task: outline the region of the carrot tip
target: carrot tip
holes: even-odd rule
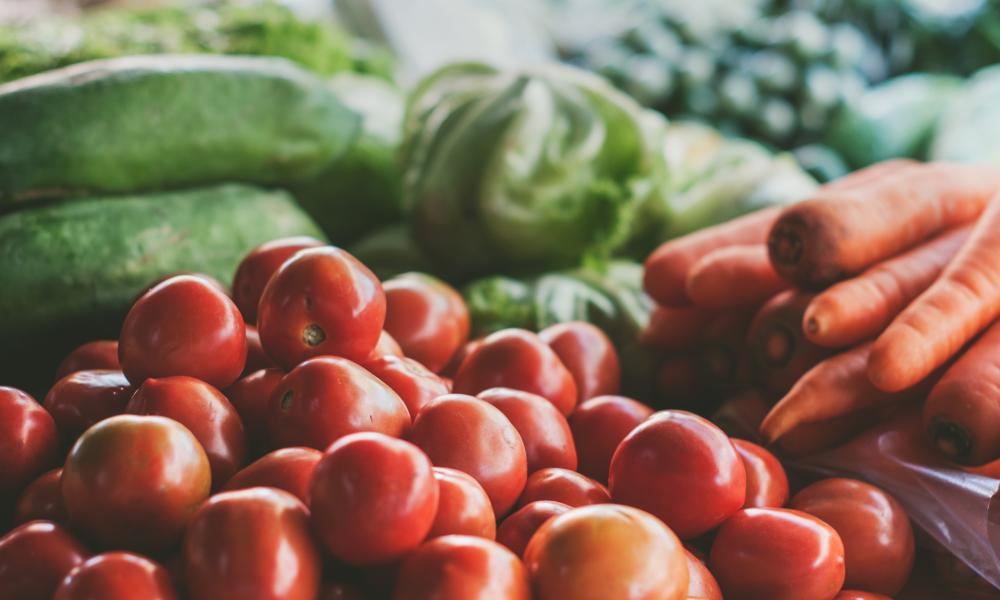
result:
[[[820,330],[820,325],[818,320],[814,317],[810,317],[806,319],[805,328],[806,332],[811,335],[817,334]]]
[[[773,262],[779,266],[792,267],[796,265],[801,261],[804,251],[804,243],[800,233],[791,227],[779,225],[769,236],[768,245],[769,254]]]
[[[962,426],[950,421],[935,420],[930,428],[930,434],[938,450],[947,457],[957,462],[961,462],[969,457],[971,453],[973,442],[969,432]]]
[[[789,360],[793,353],[794,335],[783,326],[777,325],[766,334],[762,350],[763,350],[763,357],[769,366],[776,368],[784,366]]]

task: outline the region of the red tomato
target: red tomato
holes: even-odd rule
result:
[[[842,590],[833,600],[893,600],[889,597],[881,594],[869,592],[852,590]]]
[[[44,406],[52,416],[63,436],[72,441],[93,424],[108,417],[123,413],[134,389],[120,370],[78,370],[59,380],[49,391],[44,401]]]
[[[803,489],[794,496],[789,506],[817,517],[835,529],[843,542],[846,559],[846,573],[845,584],[850,587],[873,591],[894,597],[908,580],[914,561],[914,539],[912,527],[904,509],[894,498],[879,488],[860,481],[842,478],[832,478],[817,482]]]
[[[466,357],[454,377],[454,388],[457,393],[474,394],[493,387],[505,387],[531,392],[546,398],[564,415],[570,414],[575,406],[577,393],[573,377],[552,349],[541,341],[536,334],[521,329],[506,329],[490,335]]]
[[[406,273],[395,277],[385,282],[387,308],[385,328],[399,344],[405,355],[418,361],[434,372],[439,372],[447,366],[451,358],[467,340],[470,326],[468,310],[460,294],[450,286],[437,278],[421,273]]]
[[[535,472],[528,479],[517,506],[522,507],[532,502],[543,500],[557,501],[575,507],[593,504],[611,503],[611,499],[608,489],[598,482],[576,472],[570,470],[558,468],[546,468]]]
[[[238,414],[243,425],[246,436],[253,446],[260,446],[267,437],[268,406],[272,395],[286,373],[278,368],[269,368],[256,371],[245,376],[226,389],[224,393]]]
[[[543,500],[529,503],[515,511],[503,520],[497,530],[497,540],[517,555],[522,556],[531,538],[538,529],[551,518],[570,510],[570,506],[560,502]]]
[[[398,343],[387,331],[383,330],[380,334],[377,344],[369,356],[367,360],[372,361],[380,358],[384,356],[394,356],[403,357],[404,355],[402,348]]]
[[[195,377],[219,388],[226,387],[235,381],[243,370],[247,354],[245,325],[237,308],[228,297],[202,278],[183,275],[168,279],[149,290],[136,301],[125,318],[119,341],[119,358],[126,377],[134,384],[141,384],[146,378],[185,375]]]
[[[469,341],[462,345],[456,352],[448,364],[439,374],[445,377],[453,377],[465,359],[469,355],[482,344],[483,338],[478,338]]]
[[[322,455],[320,451],[311,448],[297,447],[278,449],[266,455],[236,473],[226,484],[222,490],[226,491],[256,487],[271,487],[287,491],[301,500],[307,507],[311,503],[309,495],[313,472]]]
[[[262,369],[276,367],[274,361],[266,354],[261,343],[259,333],[256,327],[252,325],[246,325],[247,356],[243,371],[243,375],[255,372]]]
[[[85,548],[59,525],[46,521],[33,521],[19,526],[0,538],[0,598],[15,600],[49,600],[65,576],[75,567],[83,562],[89,554]]]
[[[83,531],[105,547],[155,551],[168,548],[176,542],[195,509],[208,496],[211,483],[209,463],[202,446],[187,428],[172,419],[155,416],[118,415],[97,423],[81,435],[67,457],[62,476],[62,494],[70,520],[76,530]]]
[[[374,375],[392,388],[400,397],[406,405],[410,415],[414,418],[422,407],[439,396],[449,393],[448,387],[439,377],[415,360],[391,355],[387,355],[376,359],[370,359],[362,365]]]
[[[110,552],[92,557],[72,570],[57,589],[53,600],[128,600],[140,598],[144,600],[177,600],[178,595],[168,573],[164,567],[143,556],[125,552]]]
[[[183,552],[187,587],[191,600],[313,600],[318,595],[321,572],[321,556],[309,529],[309,511],[298,499],[284,491],[271,488],[259,487],[217,494],[204,503],[196,512],[185,535]]]
[[[118,340],[98,340],[85,343],[75,349],[66,356],[57,368],[56,379],[58,380],[76,371],[100,369],[121,370],[118,358]]]
[[[43,474],[30,484],[22,493],[15,507],[14,520],[16,524],[25,523],[32,520],[46,520],[61,524],[67,523],[68,519],[61,491],[61,479],[62,469],[54,469]]]
[[[147,379],[137,390],[126,407],[128,413],[142,415],[156,415],[170,418],[187,427],[204,448],[210,464],[213,487],[219,489],[237,471],[245,464],[247,456],[247,442],[241,421],[236,411],[223,394],[209,384],[191,377],[177,376]]]
[[[56,425],[51,415],[28,394],[14,388],[0,386],[0,491],[0,503],[13,501],[23,488],[40,474],[55,466],[59,460],[59,445]]]
[[[341,248],[323,247],[303,250],[281,265],[265,287],[259,303],[257,324],[263,346],[268,354],[280,367],[291,368],[309,358],[322,355],[340,356],[355,361],[364,361],[376,346],[382,330],[386,312],[386,300],[381,284],[370,270]]]
[[[687,600],[724,600],[718,584],[712,574],[703,562],[689,551],[685,551],[688,564],[689,583],[686,595]]]
[[[307,236],[298,236],[278,239],[263,243],[250,251],[242,260],[238,266],[233,279],[233,299],[249,325],[256,322],[259,301],[266,284],[282,264],[300,250],[324,246],[323,242]]]
[[[531,600],[531,593],[524,565],[514,554],[496,542],[473,536],[449,535],[430,540],[409,555],[402,565],[392,600]]]
[[[718,532],[711,549],[709,565],[727,600],[757,599],[784,600],[830,600],[837,594],[844,582],[844,547],[836,531],[821,520],[799,511],[774,508],[750,508],[741,510],[724,523]]]
[[[594,397],[617,393],[620,385],[620,366],[617,352],[612,342],[602,330],[591,323],[580,321],[573,321],[552,325],[539,332],[539,337],[552,348],[572,375],[577,389],[577,401],[581,402]]]
[[[136,295],[132,302],[133,304],[146,293],[153,288],[170,279],[183,276],[195,277],[203,281],[224,295],[230,297],[229,289],[216,278],[208,274],[191,271],[177,271],[159,277],[150,282],[140,293]]]
[[[746,475],[744,466],[728,437],[716,426],[699,416],[683,411],[668,410],[656,413],[633,430],[620,444],[612,459],[608,484],[614,501],[642,508],[658,517],[683,539],[696,537],[718,526],[742,507],[746,492]]]
[[[743,508],[772,507],[776,508],[784,506],[788,499],[789,487],[787,476],[780,462],[769,451],[758,445],[742,439],[731,439],[732,443],[743,462],[746,472],[746,496]]]
[[[610,599],[635,600],[684,600],[688,587],[688,565],[683,545],[664,524],[648,513],[631,507],[616,505],[594,505],[572,509],[545,522],[531,539],[525,551],[525,563],[531,576],[536,600],[606,600]]]
[[[369,432],[348,435],[331,445],[316,466],[311,487],[312,526],[329,552],[339,559],[353,565],[387,564],[419,546],[431,529],[438,507],[439,491],[429,458],[413,444],[378,433]]]
[[[434,400],[417,415],[410,433],[410,440],[425,451],[435,465],[454,468],[469,474],[480,483],[490,498],[495,515],[502,516],[513,506],[524,487],[527,477],[527,466],[524,445],[517,431],[504,414],[490,404],[470,396],[458,394],[449,394]]]
[[[439,501],[436,516],[428,536],[430,538],[454,534],[478,536],[493,540],[496,536],[496,519],[488,496],[480,484],[468,474],[454,469],[443,467],[434,467],[433,472],[439,488]]]
[[[488,402],[500,410],[508,418],[520,435],[525,447],[529,473],[548,467],[558,467],[573,470],[577,468],[577,454],[571,431],[565,417],[549,402],[543,397],[527,392],[506,388],[492,388],[479,393],[476,397]]]
[[[630,432],[654,412],[650,407],[627,397],[610,395],[592,398],[579,405],[569,417],[569,423],[573,436],[578,455],[580,472],[602,483],[606,483],[612,456],[620,443]]]
[[[392,389],[365,369],[347,359],[334,357],[318,357],[304,362],[290,371],[274,390],[268,404],[267,419],[270,440],[275,447],[306,446],[323,450],[336,440],[351,433],[373,431],[400,438],[412,421],[405,404]]]

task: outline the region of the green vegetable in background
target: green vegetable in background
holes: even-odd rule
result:
[[[930,157],[935,160],[948,160],[1000,164],[1000,111],[997,106],[1000,99],[1000,65],[983,69],[974,75],[946,108],[938,124],[937,132],[931,146]]]
[[[370,269],[383,281],[405,272],[432,272],[431,265],[413,239],[408,224],[401,222],[387,225],[374,231],[348,248],[353,255]]]

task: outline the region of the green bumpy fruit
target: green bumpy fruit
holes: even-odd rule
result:
[[[346,151],[359,133],[360,117],[345,106],[323,81],[284,59],[201,55],[148,55],[87,62],[0,85],[0,204],[34,198],[133,192],[237,181],[281,186],[316,174]]]

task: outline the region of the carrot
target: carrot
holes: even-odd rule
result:
[[[646,328],[640,333],[639,342],[643,347],[664,350],[670,352],[682,352],[693,348],[701,337],[705,326],[717,317],[717,312],[695,307],[675,307],[657,306],[652,312]]]
[[[966,226],[944,234],[929,242],[872,267],[857,277],[838,283],[815,297],[805,312],[803,327],[807,338],[818,345],[834,348],[850,346],[878,335],[905,306],[934,282],[967,238],[971,227]]]
[[[720,314],[704,327],[696,355],[696,362],[707,392],[728,392],[737,386],[749,383],[751,376],[745,341],[752,314],[745,311],[731,311]]]
[[[878,262],[894,255],[941,231],[972,221],[981,213],[993,195],[1000,187],[1000,169],[975,165],[944,163],[930,163],[922,166],[898,169],[853,186],[820,189],[813,198],[788,207],[775,223],[768,237],[770,258],[779,274],[801,287],[813,289],[823,287],[845,277],[851,276]]]
[[[831,353],[830,349],[822,348],[806,339],[801,326],[804,311],[813,298],[813,294],[797,290],[786,290],[773,297],[757,313],[750,326],[747,337],[747,347],[755,368],[755,373],[761,383],[771,391],[779,393],[786,393],[803,374]]]
[[[658,396],[666,405],[672,408],[695,408],[699,401],[702,389],[701,381],[695,359],[689,356],[681,356],[666,358],[655,371],[655,388]]]
[[[710,420],[718,426],[728,435],[732,437],[758,442],[762,441],[759,432],[760,423],[772,405],[773,400],[757,389],[747,389],[731,396],[712,414]]]
[[[817,453],[838,446],[884,419],[896,409],[899,405],[888,405],[883,407],[876,407],[856,413],[824,421],[802,424],[792,429],[774,443],[772,447],[782,458],[797,458]]]
[[[671,306],[689,306],[691,302],[686,293],[686,280],[691,267],[706,254],[726,246],[764,243],[775,220],[781,212],[782,207],[771,207],[737,218],[664,243],[651,254],[645,262],[644,287],[648,294],[660,304]]]
[[[901,312],[875,342],[869,361],[868,374],[875,385],[883,390],[896,391],[916,384],[955,355],[962,347],[1000,315],[1000,195],[997,195],[975,226],[965,243],[937,280],[911,304]]]
[[[717,309],[758,306],[772,296],[788,287],[787,283],[779,276],[770,263],[766,246],[762,244],[725,247],[707,254],[692,266],[686,281],[686,295],[698,306]]]

